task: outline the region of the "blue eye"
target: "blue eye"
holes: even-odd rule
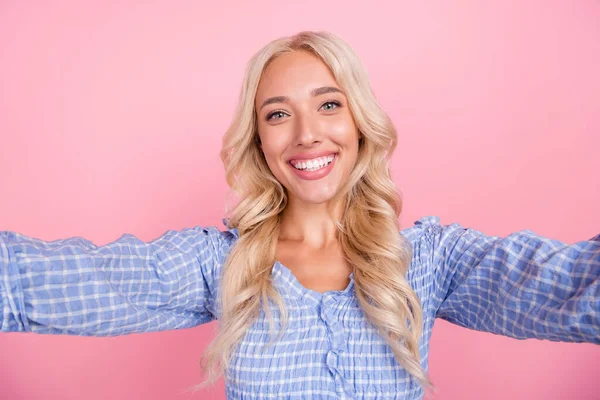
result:
[[[287,115],[285,112],[281,111],[275,111],[270,113],[269,113],[266,118],[267,120],[276,119],[280,119]]]
[[[323,109],[327,111],[332,110],[338,107],[340,107],[340,103],[336,101],[326,101],[321,107],[321,109]]]

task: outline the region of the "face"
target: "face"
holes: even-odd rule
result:
[[[349,176],[357,160],[359,134],[348,106],[347,98],[337,83],[328,67],[314,55],[303,51],[297,51],[279,57],[272,61],[263,73],[257,92],[255,105],[257,112],[260,146],[270,169],[279,182],[287,189],[290,200],[316,204],[325,203],[335,195]]]

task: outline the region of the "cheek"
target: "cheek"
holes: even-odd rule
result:
[[[276,164],[282,160],[282,156],[288,148],[293,138],[293,133],[288,126],[292,124],[282,124],[284,125],[259,127],[260,131],[259,136],[262,144],[261,148],[268,162],[270,167],[275,167],[271,163]]]
[[[264,152],[270,154],[282,153],[287,148],[289,140],[290,134],[287,129],[283,126],[268,126],[259,130],[260,132],[259,136],[262,144],[262,148]]]
[[[328,131],[332,140],[337,143],[349,150],[358,149],[358,131],[356,126],[351,118],[347,117],[329,124]]]
[[[270,137],[267,135],[262,135],[261,138],[261,149],[262,151],[268,166],[272,173],[277,176],[279,170],[281,170],[283,166],[281,165],[282,159],[282,155],[286,148],[285,144],[278,138]]]

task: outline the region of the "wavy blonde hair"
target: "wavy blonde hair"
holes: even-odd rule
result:
[[[218,334],[203,356],[202,365],[208,372],[208,378],[199,387],[212,383],[226,371],[235,349],[263,307],[273,332],[273,321],[269,309],[269,299],[278,307],[282,317],[280,338],[285,329],[287,318],[284,301],[271,283],[272,268],[275,261],[281,214],[287,203],[287,191],[271,172],[257,143],[257,119],[255,107],[255,96],[263,72],[272,60],[284,54],[296,51],[307,51],[321,59],[329,68],[347,97],[350,109],[362,138],[359,147],[357,162],[348,180],[330,204],[342,201],[344,211],[340,220],[334,219],[338,232],[338,239],[344,256],[353,268],[356,294],[366,318],[374,324],[391,348],[397,361],[425,388],[435,388],[420,362],[419,343],[423,327],[422,309],[418,298],[405,279],[412,256],[411,244],[399,233],[398,219],[402,206],[402,200],[390,176],[388,161],[397,144],[397,136],[391,120],[378,104],[371,89],[366,71],[352,49],[336,35],[324,32],[302,32],[272,41],[255,54],[248,63],[237,109],[232,122],[223,139],[221,158],[225,166],[227,182],[240,199],[231,212],[228,225],[238,229],[239,237],[224,263],[218,300],[222,306]]]

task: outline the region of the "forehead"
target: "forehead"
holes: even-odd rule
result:
[[[317,56],[305,51],[297,51],[277,57],[269,64],[262,75],[257,92],[256,101],[258,102],[265,98],[273,96],[291,96],[303,94],[308,94],[312,89],[324,86],[331,86],[338,87],[337,83],[332,73],[329,69]]]

